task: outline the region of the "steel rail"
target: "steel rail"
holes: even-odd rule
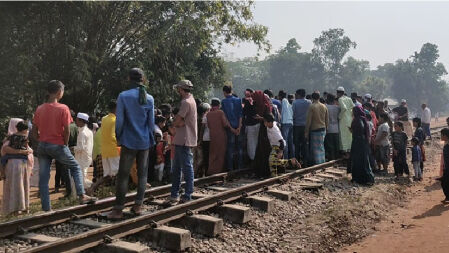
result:
[[[199,211],[208,209],[219,205],[223,203],[234,201],[248,194],[261,191],[267,187],[276,184],[284,182],[289,179],[332,166],[341,160],[334,160],[319,165],[297,170],[275,177],[267,179],[235,188],[209,196],[154,212],[129,219],[100,228],[95,229],[67,238],[63,238],[57,241],[45,244],[29,249],[23,252],[78,252],[102,244],[105,237],[118,239],[154,227],[155,224],[165,223],[182,217],[193,211]]]
[[[3,223],[0,224],[0,237],[4,237],[19,233],[20,233],[50,225],[59,224],[74,218],[78,218],[88,216],[103,211],[111,209],[115,202],[115,197],[111,197],[99,200],[95,204],[85,205],[78,205],[58,210],[48,212],[24,218]],[[195,185],[205,185],[220,182],[241,173],[247,173],[251,170],[245,169],[243,170],[239,170],[226,173],[222,173],[206,177],[195,179]],[[148,189],[145,193],[145,199],[157,197],[161,197],[169,193],[170,194],[171,184],[161,186]],[[126,194],[126,205],[131,205],[135,199],[137,194],[137,192]]]

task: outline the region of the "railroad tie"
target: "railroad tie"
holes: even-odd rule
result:
[[[109,224],[92,220],[90,219],[83,219],[79,220],[72,220],[69,222],[73,224],[85,226],[91,228],[100,228],[106,226],[110,225]]]
[[[16,237],[22,240],[30,240],[39,243],[49,243],[57,241],[61,239],[62,238],[56,237],[54,237],[41,234],[31,233],[25,233],[27,234],[17,235]]]
[[[243,224],[249,222],[252,218],[251,212],[251,208],[244,206],[237,205],[233,204],[225,204],[221,206],[220,205],[219,210],[220,216],[225,219],[229,220],[229,221],[234,223]]]
[[[315,176],[320,177],[326,179],[335,180],[339,178],[330,174],[322,173],[318,173],[316,174],[315,175]]]
[[[292,193],[287,191],[276,190],[272,189],[273,190],[268,190],[266,193],[270,195],[274,196],[274,197],[284,201],[290,201],[291,199]]]
[[[347,174],[346,171],[339,170],[335,169],[326,169],[325,172],[333,175],[339,177],[343,177]]]
[[[104,244],[96,249],[96,252],[120,253],[147,253],[152,252],[150,248],[146,246],[139,243],[132,243],[124,241],[118,240],[117,240],[107,244]]]
[[[246,198],[245,197],[244,201],[254,207],[265,212],[270,213],[274,208],[274,204],[275,204],[273,199],[267,197],[251,196]]]
[[[309,183],[303,182],[305,183],[300,183],[300,188],[304,190],[311,190],[316,191],[322,188],[323,188],[323,184],[317,183]]]
[[[209,237],[215,237],[222,233],[223,227],[223,219],[218,218],[206,215],[196,214],[195,215],[183,217],[181,222],[183,226],[187,228],[191,231],[195,233],[203,235]]]
[[[178,251],[184,251],[189,248],[190,248],[192,244],[191,239],[191,234],[189,230],[174,227],[164,226],[163,226],[152,229],[151,233],[153,243],[159,246],[169,250]]]
[[[324,180],[319,178],[313,177],[308,177],[303,179],[306,181],[308,181],[314,183],[322,183],[323,181]]]

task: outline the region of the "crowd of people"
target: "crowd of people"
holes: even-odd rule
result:
[[[310,166],[341,158],[345,161],[355,183],[373,185],[375,173],[388,173],[389,161],[393,160],[394,174],[398,179],[410,173],[406,156],[408,143],[411,138],[414,180],[422,180],[425,157],[424,141],[430,137],[431,111],[424,103],[421,118],[414,118],[410,124],[407,102],[402,100],[400,106],[391,110],[387,101],[376,101],[369,93],[362,96],[352,92],[349,97],[343,87],[336,88],[335,93],[313,91],[310,95],[303,89],[298,89],[293,95],[281,90],[277,96],[270,90],[261,91],[248,88],[242,98],[235,94],[231,86],[223,86],[223,99],[213,98],[209,102],[201,102],[191,94],[194,86],[190,80],[180,80],[174,87],[181,99],[178,107],[163,103],[156,108],[153,97],[146,91],[144,73],[139,67],[129,70],[129,88],[109,103],[107,115],[98,120],[83,112],[74,113],[65,105],[58,102],[64,95],[64,84],[56,80],[50,81],[47,88],[48,98],[35,112],[32,123],[16,118],[11,119],[7,137],[1,150],[2,158],[4,186],[2,207],[4,214],[27,212],[29,204],[29,186],[38,186],[43,211],[51,211],[49,184],[51,163],[55,161],[55,193],[65,186],[65,198],[77,197],[81,204],[94,203],[96,190],[105,185],[116,185],[116,204],[108,215],[110,219],[121,219],[130,180],[137,186],[137,196],[131,211],[137,215],[141,213],[145,190],[156,182],[172,182],[171,195],[164,204],[169,205],[191,201],[194,188],[194,178],[245,168],[252,168],[257,178],[268,178],[286,170]],[[182,179],[187,183],[180,197]],[[93,177],[89,178],[88,169],[93,165]],[[447,173],[441,176],[443,182],[449,182]],[[443,153],[442,162],[447,157]]]

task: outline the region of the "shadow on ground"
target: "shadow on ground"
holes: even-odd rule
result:
[[[427,217],[438,216],[439,216],[444,212],[449,210],[449,205],[439,204],[437,204],[427,211],[420,215],[414,216],[413,219],[422,219]]]

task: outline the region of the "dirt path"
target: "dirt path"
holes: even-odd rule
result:
[[[420,184],[415,185],[409,189],[414,195],[413,199],[407,203],[405,207],[397,209],[376,226],[376,232],[360,242],[345,248],[340,252],[391,252],[398,253],[405,252],[409,253],[428,252],[449,252],[449,241],[447,238],[449,231],[449,205],[443,205],[440,201],[444,198],[439,181],[433,180],[438,174],[439,166],[438,155],[441,150],[439,149],[440,143],[435,143],[429,148],[431,159],[426,163],[425,180]]]

